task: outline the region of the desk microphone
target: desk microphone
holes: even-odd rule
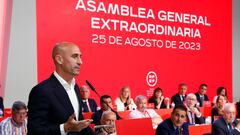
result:
[[[101,97],[97,91],[95,89],[91,83],[87,80],[86,81],[87,85],[89,86],[92,91],[94,91],[95,94],[100,98]]]
[[[92,91],[94,91],[95,95],[96,94],[100,99],[101,97],[94,87],[93,86],[87,79],[86,81],[87,85],[89,86]],[[105,104],[111,109],[112,113],[113,111],[119,119],[122,119],[117,112],[113,109],[111,108],[113,107],[110,107],[106,102]]]
[[[103,128],[114,128],[114,125],[97,125],[93,127],[94,129]]]

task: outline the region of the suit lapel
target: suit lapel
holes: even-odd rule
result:
[[[77,96],[79,108],[79,118],[78,116],[79,120],[83,119],[82,112],[82,108],[81,104],[82,100],[80,96],[80,90],[77,84],[76,83],[74,89]]]
[[[227,124],[223,117],[221,115],[220,119],[222,124],[222,128],[224,129],[226,134],[229,134],[229,130],[227,126]]]
[[[54,75],[52,74],[50,78],[50,80],[54,90],[53,91],[59,101],[65,109],[69,114],[70,115],[74,113],[74,110],[70,100],[66,91],[64,88]]]

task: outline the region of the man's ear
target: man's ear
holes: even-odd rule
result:
[[[56,55],[55,58],[56,62],[61,65],[63,63],[63,59],[61,55]]]

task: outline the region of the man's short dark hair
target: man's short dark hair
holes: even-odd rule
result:
[[[181,83],[180,82],[179,87],[186,86],[188,85],[185,83]]]
[[[104,103],[104,99],[111,98],[111,96],[107,95],[103,95],[102,97],[101,95],[100,102],[100,103]]]
[[[18,111],[22,109],[28,110],[27,109],[27,107],[24,102],[20,101],[15,101],[12,106],[12,111],[15,111],[13,112]]]
[[[181,105],[176,105],[173,110],[172,113],[173,115],[175,113],[176,109],[184,111],[187,113],[187,109],[184,105],[180,104]]]
[[[203,84],[200,85],[199,88],[204,87],[202,86],[208,87],[208,85],[203,83]]]

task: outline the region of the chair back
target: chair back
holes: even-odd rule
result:
[[[117,135],[154,135],[154,130],[152,126],[152,120],[149,118],[142,118],[140,119],[129,119],[117,120],[115,121],[116,127]]]

